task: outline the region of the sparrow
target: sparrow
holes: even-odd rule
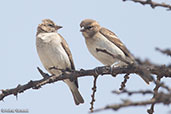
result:
[[[100,24],[96,21],[92,19],[84,19],[80,24],[82,35],[84,36],[87,47],[90,53],[98,60],[103,64],[109,66],[107,65],[114,66],[122,66],[136,63],[135,58],[129,51],[126,47],[119,39],[116,34],[109,30],[105,28],[100,26]],[[143,80],[144,80],[148,85],[151,80],[152,82],[152,76],[140,75]]]
[[[41,24],[38,25],[37,29],[36,40],[36,44],[37,52],[42,63],[44,67],[50,74],[55,75],[57,76],[62,74],[62,73],[61,69],[66,70],[75,70],[75,68],[71,52],[67,43],[63,37],[59,34],[56,31],[63,27],[55,24],[52,20],[48,19],[44,19]],[[78,83],[77,79],[73,81],[72,81],[69,79],[65,79],[64,81],[69,87],[71,91],[76,105],[79,105],[80,103],[84,103],[84,101],[78,89]],[[52,68],[55,67],[55,69]]]

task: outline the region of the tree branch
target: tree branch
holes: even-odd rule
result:
[[[161,50],[163,49],[157,48],[155,49],[158,51],[171,57],[171,50],[169,49]]]
[[[153,8],[154,9],[156,7],[163,7],[168,9],[166,10],[171,10],[171,5],[164,3],[160,3],[154,2],[151,0],[144,0],[146,1],[142,0],[122,0],[125,1],[131,1],[137,3],[139,3],[143,5],[150,5],[152,9]]]
[[[73,80],[74,79],[80,77],[90,76],[103,75],[112,75],[125,74],[129,74],[134,73],[138,74],[142,73],[142,71],[141,66],[133,65],[129,65],[126,67],[114,67],[112,68],[109,66],[98,67],[93,69],[85,70],[81,69],[80,71],[66,72],[65,74],[58,76],[54,75],[50,76],[43,76],[44,78],[42,79],[33,81],[31,80],[27,83],[23,85],[20,85],[20,84],[15,88],[10,89],[2,90],[2,93],[0,95],[0,100],[3,100],[4,98],[5,97],[13,94],[14,95],[18,95],[16,94],[21,93],[27,90],[32,88],[33,89],[38,89],[42,86],[46,84],[54,83],[55,82],[60,80],[69,79]],[[150,66],[145,68],[150,71],[153,74],[167,77],[171,77],[171,69],[170,67],[162,66]],[[44,73],[44,74],[48,75],[45,73]]]
[[[154,91],[153,98],[151,99],[156,99],[156,98],[158,95],[159,94],[158,91],[160,87],[160,82],[162,77],[161,76],[157,76],[157,79],[155,88],[152,90]],[[150,109],[149,109],[146,111],[150,114],[153,114],[154,112],[154,105],[157,103],[153,102],[155,103],[152,103]]]
[[[123,103],[119,104],[110,105],[106,106],[104,108],[100,108],[93,111],[96,112],[97,112],[109,109],[112,109],[116,111],[122,108],[133,106],[143,106],[153,104],[157,104],[161,103],[166,104],[170,104],[171,102],[171,94],[167,94],[160,92],[162,93],[158,93],[156,97],[152,99],[145,101],[139,101],[135,102],[128,100],[123,100]]]
[[[154,92],[150,90],[146,90],[134,91],[129,91],[125,89],[121,91],[113,91],[111,92],[118,95],[123,94],[124,94],[124,93],[129,95],[129,96],[137,94],[143,94],[141,95],[150,94],[154,94]]]
[[[91,104],[90,111],[93,112],[94,111],[94,107],[95,97],[95,92],[97,91],[96,87],[97,89],[96,84],[96,83],[98,76],[94,76],[94,80],[92,89],[93,91],[92,96],[91,94],[92,99],[90,103]]]

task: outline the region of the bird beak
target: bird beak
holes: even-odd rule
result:
[[[64,27],[56,25],[55,28],[57,30]]]
[[[85,28],[83,27],[81,27],[80,32],[85,32]]]

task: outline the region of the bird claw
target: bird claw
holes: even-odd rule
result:
[[[49,66],[48,70],[60,70],[54,66],[50,67]]]
[[[120,61],[113,63],[111,66],[111,68],[115,68],[120,66],[121,62]]]
[[[119,65],[120,62],[116,62],[110,66],[110,71],[113,77],[116,77],[117,73],[116,75],[113,71],[113,69],[119,67],[120,63]]]
[[[54,66],[47,68],[50,70],[59,70],[63,73],[62,74],[66,72],[66,70],[58,68]]]
[[[100,74],[98,73],[99,69],[97,66],[94,70],[95,72],[94,76],[98,76]]]

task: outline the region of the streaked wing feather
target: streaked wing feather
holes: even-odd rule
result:
[[[62,45],[68,56],[71,63],[71,69],[74,70],[75,70],[75,68],[72,56],[71,52],[67,43],[63,37],[59,34],[62,40]],[[78,80],[77,79],[74,81],[77,87],[78,87]]]
[[[134,61],[134,58],[126,47],[118,38],[113,32],[107,29],[102,27],[99,32],[104,36],[110,41],[113,43],[124,52],[124,54],[128,57],[133,61]]]

